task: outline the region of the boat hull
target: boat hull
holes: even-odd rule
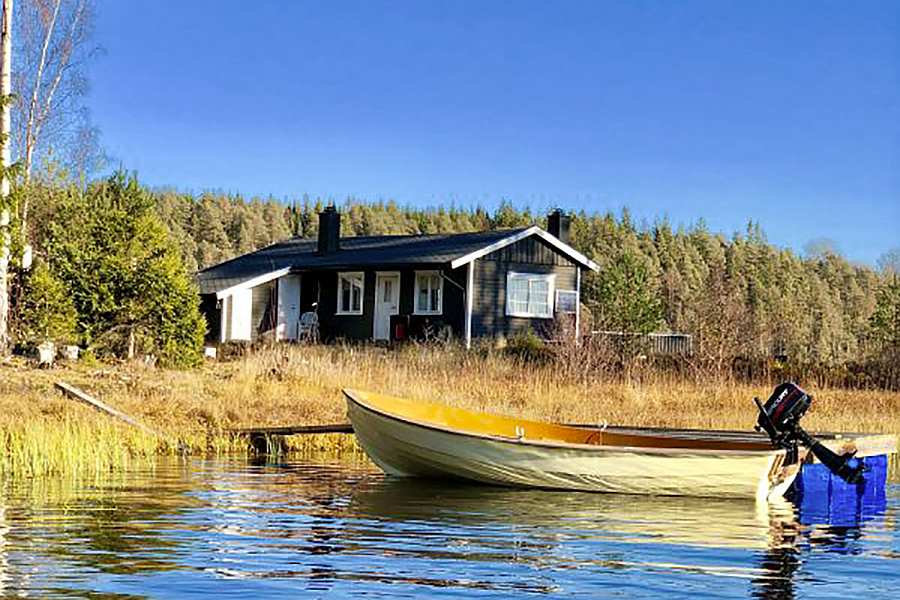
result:
[[[784,451],[731,451],[664,448],[599,446],[583,444],[558,444],[466,434],[412,422],[374,410],[357,401],[348,393],[348,414],[359,443],[373,461],[386,473],[394,476],[462,479],[498,485],[617,493],[764,499],[782,495],[790,485],[799,470],[799,465],[783,466]]]

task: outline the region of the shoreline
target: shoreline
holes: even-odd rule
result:
[[[751,384],[725,380],[702,385],[662,373],[644,373],[639,379],[624,381],[572,377],[564,365],[531,364],[500,353],[478,353],[437,346],[412,346],[396,349],[334,345],[263,348],[235,360],[209,363],[192,371],[165,370],[139,363],[103,364],[63,364],[52,369],[37,369],[19,357],[0,363],[0,445],[5,451],[0,459],[1,477],[32,477],[53,474],[104,473],[167,455],[216,456],[230,455],[251,457],[256,454],[247,437],[233,434],[229,429],[346,422],[346,407],[340,388],[352,387],[441,402],[479,410],[554,422],[607,423],[626,426],[751,430],[756,416],[752,396],[767,397],[772,388],[767,383]],[[817,398],[803,424],[810,430],[900,434],[900,392],[835,389],[808,389]],[[283,453],[327,452],[337,454],[362,454],[351,434],[306,434],[284,437]],[[118,422],[77,401],[66,398],[53,388],[56,380],[73,384],[163,434],[161,439]]]

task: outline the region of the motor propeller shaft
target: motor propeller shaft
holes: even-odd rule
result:
[[[797,425],[797,433],[800,443],[809,448],[813,455],[832,472],[851,484],[857,484],[863,480],[863,474],[866,469],[864,461],[855,456],[856,450],[839,455],[814,438]]]

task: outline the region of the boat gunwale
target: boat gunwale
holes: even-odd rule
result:
[[[548,440],[540,440],[516,437],[467,432],[436,424],[399,416],[374,407],[354,394],[366,393],[343,387],[342,391],[348,400],[369,412],[399,423],[404,423],[426,429],[460,436],[510,444],[565,449],[572,449],[592,451],[626,451],[634,453],[657,454],[676,454],[693,453],[738,456],[768,456],[786,454],[786,450],[777,448],[753,450],[736,450],[703,448],[636,446],[592,444],[586,444]],[[633,436],[651,439],[674,439],[663,436],[647,436],[632,434]],[[528,422],[537,423],[542,422],[523,419]],[[561,427],[569,427],[564,425],[557,425]],[[457,408],[448,405],[449,408]]]

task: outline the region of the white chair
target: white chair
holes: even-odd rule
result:
[[[318,324],[318,317],[316,312],[309,311],[302,313],[298,325],[298,341],[317,342],[319,337]]]

